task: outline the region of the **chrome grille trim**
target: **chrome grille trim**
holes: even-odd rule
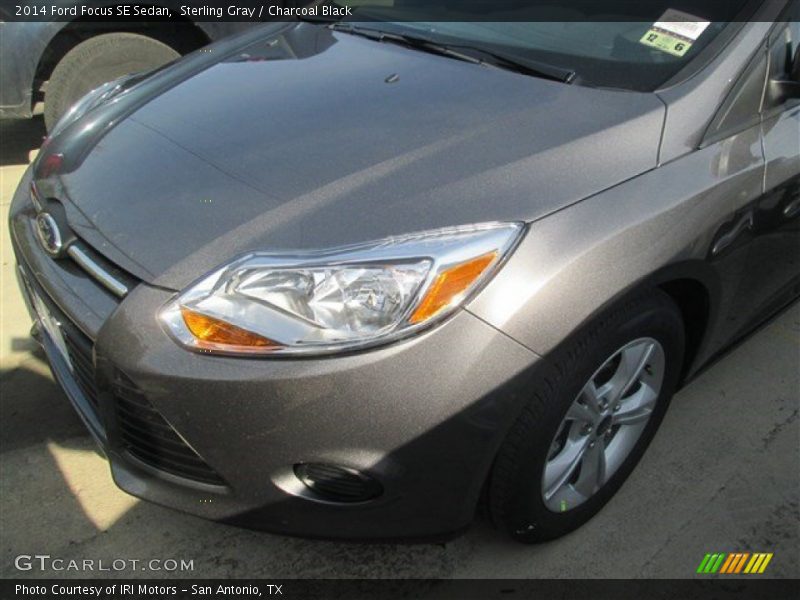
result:
[[[67,254],[83,269],[98,282],[115,295],[121,298],[126,296],[128,292],[128,287],[111,275],[76,245],[72,243],[67,250]]]

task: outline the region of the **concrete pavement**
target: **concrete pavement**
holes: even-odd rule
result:
[[[171,576],[198,577],[430,577],[507,578],[548,577],[692,577],[705,552],[761,551],[775,553],[765,577],[800,577],[800,421],[800,305],[796,305],[722,359],[677,395],[658,436],[632,477],[600,515],[574,534],[549,544],[527,547],[511,543],[480,519],[465,536],[443,545],[348,544],[287,538],[215,524],[136,500],[115,488],[103,460],[50,374],[41,354],[28,339],[30,324],[14,280],[6,222],[10,196],[42,134],[41,123],[0,123],[0,208],[2,212],[2,307],[0,353],[0,577]],[[49,553],[53,558],[129,561],[119,572],[16,570],[16,556]],[[154,559],[193,560],[193,571],[163,572],[142,571],[140,562]]]

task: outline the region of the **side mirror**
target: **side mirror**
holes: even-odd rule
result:
[[[769,94],[776,104],[780,104],[792,99],[800,98],[800,44],[795,50],[787,73],[771,79],[769,83]]]

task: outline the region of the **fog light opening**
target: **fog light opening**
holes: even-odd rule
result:
[[[315,463],[300,463],[293,466],[295,475],[304,485],[311,494],[319,499],[330,502],[347,503],[364,502],[380,496],[383,491],[381,484],[371,477],[357,470],[341,466]]]

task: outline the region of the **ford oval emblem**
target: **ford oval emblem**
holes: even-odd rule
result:
[[[50,213],[42,212],[36,216],[36,234],[43,248],[50,256],[57,257],[61,252],[63,248],[63,242],[60,230],[56,221]]]

